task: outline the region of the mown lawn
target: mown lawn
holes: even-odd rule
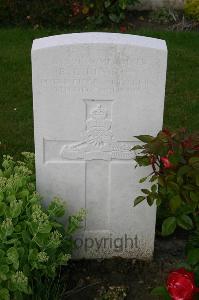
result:
[[[17,155],[23,151],[34,151],[33,125],[32,102],[31,77],[31,62],[30,55],[32,40],[39,37],[62,33],[65,31],[23,29],[15,28],[13,29],[0,29],[0,127],[0,139],[1,143],[0,152]],[[154,32],[146,30],[134,31],[129,32],[129,33],[161,38],[166,40],[169,52],[165,108],[164,119],[164,126],[170,128],[186,127],[191,131],[195,131],[199,129],[199,34],[196,32]]]

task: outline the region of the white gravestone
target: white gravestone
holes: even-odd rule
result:
[[[137,182],[150,171],[139,168],[135,169],[134,153],[129,150],[138,143],[134,136],[141,134],[155,134],[162,128],[166,74],[167,52],[165,41],[151,38],[113,33],[77,33],[49,37],[34,40],[32,50],[32,63],[35,141],[37,188],[47,202],[55,195],[67,200],[69,213],[73,214],[82,208],[86,209],[87,215],[82,227],[76,238],[77,249],[73,256],[77,258],[107,258],[117,256],[128,258],[150,259],[153,253],[156,212],[155,206],[150,207],[145,203],[133,208],[133,199],[140,194],[141,185]]]

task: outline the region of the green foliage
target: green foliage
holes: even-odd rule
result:
[[[84,6],[88,8],[87,10],[89,13],[87,19],[90,23],[93,23],[97,25],[101,25],[110,21],[114,23],[119,23],[125,19],[125,12],[127,8],[127,6],[132,5],[140,1],[138,0],[96,0],[91,2],[90,0],[83,0]]]
[[[44,26],[53,26],[64,27],[69,26],[72,24],[82,23],[82,21],[87,20],[92,23],[96,24],[102,24],[107,22],[108,20],[115,23],[121,22],[125,17],[125,12],[128,5],[133,5],[140,0],[96,0],[92,1],[88,0],[50,0],[47,2],[43,0],[25,1],[27,0],[9,0],[11,1],[2,0],[0,3],[0,19],[2,24],[7,25],[21,25]]]
[[[72,14],[71,3],[73,2],[69,0],[50,0],[46,2],[45,0],[36,0],[32,1],[20,0],[9,0],[11,1],[2,0],[0,3],[0,18],[1,24],[10,25],[41,25],[45,26],[49,25],[54,26],[65,26],[69,25],[70,21],[70,17]]]
[[[168,292],[166,288],[162,286],[154,288],[151,292],[151,295],[156,296],[160,296],[163,298],[161,299],[167,300],[171,300],[171,297],[170,297]]]
[[[41,198],[35,190],[34,159],[34,155],[30,153],[22,153],[24,157],[23,161],[14,161],[12,157],[8,156],[3,157],[2,169],[0,169],[0,266],[0,299],[27,299],[31,299],[31,295],[34,294],[34,299],[40,299],[40,293],[47,288],[42,283],[48,278],[54,279],[60,266],[66,265],[70,257],[71,251],[74,246],[72,235],[79,226],[84,216],[84,212],[80,211],[77,215],[70,217],[66,228],[62,224],[57,221],[57,218],[63,216],[65,213],[64,205],[60,199],[54,198],[45,210],[41,203]]]
[[[148,177],[142,178],[140,182],[144,182],[148,180],[153,183],[150,189],[141,189],[143,195],[137,197],[134,202],[134,206],[145,200],[151,205],[155,203],[161,208],[164,213],[164,220],[162,226],[162,234],[165,236],[172,234],[178,226],[186,230],[190,230],[193,228],[199,228],[199,218],[198,214],[199,210],[199,134],[197,133],[189,135],[184,128],[175,132],[171,132],[167,130],[160,131],[156,137],[154,137],[143,135],[137,137],[142,143],[142,145],[135,146],[132,150],[136,151],[136,161],[138,166],[151,166],[152,170]]]
[[[186,16],[195,20],[198,22],[199,22],[199,0],[186,0],[184,8],[184,11]]]

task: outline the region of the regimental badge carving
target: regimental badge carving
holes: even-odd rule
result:
[[[112,130],[112,119],[110,118],[110,114],[104,105],[100,104],[99,101],[96,105],[90,112],[88,117],[86,121],[86,131],[82,140],[82,141],[64,145],[61,151],[61,155],[63,159],[72,160],[78,159],[87,160],[93,160],[97,159],[108,160],[116,159],[121,160],[125,159],[130,160],[133,156],[130,150],[132,145],[128,142],[124,142],[118,141],[114,138]]]

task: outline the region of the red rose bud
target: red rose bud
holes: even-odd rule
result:
[[[72,5],[72,11],[74,16],[76,16],[80,13],[81,9],[81,7],[79,3],[77,2],[73,2]]]
[[[193,300],[194,294],[198,292],[199,290],[195,285],[194,278],[194,274],[195,273],[186,271],[183,267],[174,271],[170,272],[167,279],[167,288],[168,292],[171,297],[172,300]]]
[[[182,146],[185,148],[192,148],[193,144],[192,146],[192,142],[191,138],[189,138],[183,141],[182,142]]]
[[[168,157],[161,157],[160,159],[165,169],[169,169],[173,167],[173,166],[169,160]]]
[[[165,135],[170,136],[171,136],[171,132],[167,129],[163,129],[162,131]]]
[[[167,156],[175,154],[174,153],[174,151],[173,150],[169,150]]]
[[[122,25],[121,27],[120,25],[120,32],[125,33],[127,31],[127,27]]]
[[[199,151],[199,145],[195,145],[193,148],[194,150]]]

